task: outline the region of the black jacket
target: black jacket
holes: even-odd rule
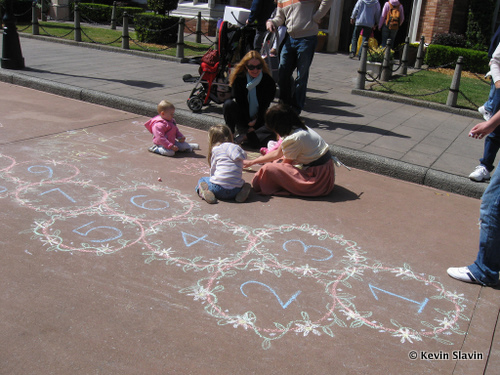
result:
[[[263,72],[263,76],[260,83],[256,86],[257,99],[259,104],[259,108],[257,116],[257,120],[255,126],[256,129],[265,125],[265,113],[274,99],[276,90],[276,86],[275,82],[271,76]],[[250,120],[249,112],[248,91],[246,88],[247,82],[246,74],[242,74],[237,76],[232,85],[232,90],[233,98],[244,112],[245,116]]]

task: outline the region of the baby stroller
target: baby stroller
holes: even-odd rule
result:
[[[187,101],[188,108],[194,112],[200,112],[203,106],[207,106],[211,102],[222,104],[226,100],[231,98],[231,91],[228,82],[231,67],[235,64],[251,49],[255,32],[253,28],[245,26],[241,27],[230,25],[226,20],[220,23],[218,30],[218,39],[217,48],[209,50],[202,58],[200,64],[198,77],[194,77],[189,74],[183,76],[183,82],[193,82],[195,85]]]

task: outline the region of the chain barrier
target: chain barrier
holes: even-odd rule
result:
[[[191,33],[185,36],[197,35],[196,34],[197,32],[192,30],[189,26],[185,25],[185,29],[186,29]],[[211,43],[211,45],[210,47],[214,45],[216,43],[207,37],[206,33],[201,32],[201,35]]]
[[[138,47],[145,51],[154,52],[160,52],[168,50],[174,48],[172,47],[166,46],[166,47],[161,49],[157,49],[147,48],[141,45],[139,41],[129,37],[129,40],[133,43]],[[146,44],[145,42],[144,44]]]
[[[486,80],[486,76],[481,77],[480,75],[476,73],[472,73],[477,79],[484,83],[488,85],[491,85],[491,82]]]
[[[48,36],[56,38],[64,38],[69,35],[75,30],[73,29],[72,29],[66,34],[60,36],[49,33],[43,26],[44,25],[39,24],[39,28],[43,30]]]
[[[86,30],[81,29],[82,34],[86,36],[90,41],[92,43],[104,45],[110,45],[119,41],[121,41],[122,37],[123,36],[120,36],[116,39],[110,42],[104,43],[106,42],[100,42],[96,41],[89,36],[85,31]]]
[[[470,99],[460,90],[457,92],[468,102],[476,108],[480,107]]]

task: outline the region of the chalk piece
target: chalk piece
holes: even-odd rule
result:
[[[161,182],[162,182],[162,181],[161,177],[158,177],[158,181]]]

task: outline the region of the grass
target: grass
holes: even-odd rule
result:
[[[118,30],[111,30],[110,28],[86,26],[82,24],[81,41],[85,42],[102,44],[122,48],[122,32]],[[39,35],[74,40],[74,25],[54,22],[45,22],[39,21]],[[129,46],[130,50],[135,50],[156,53],[171,56],[176,56],[176,45],[159,45],[139,42],[135,31],[129,30]],[[209,45],[190,42],[185,41],[184,52],[185,57],[191,57],[203,55],[209,47]],[[32,29],[30,25],[21,25],[17,26],[18,32],[32,34]]]
[[[442,104],[446,104],[449,91],[453,76],[453,69],[441,69],[438,71],[422,70],[406,76],[400,76],[388,82],[373,85],[371,90],[389,93]],[[467,72],[462,72],[462,76],[460,80],[460,85],[457,103],[457,107],[475,110],[487,100],[490,88],[489,82],[485,81],[474,75]],[[444,91],[434,94],[430,94],[436,92],[444,89]],[[464,98],[464,94],[468,99]]]

